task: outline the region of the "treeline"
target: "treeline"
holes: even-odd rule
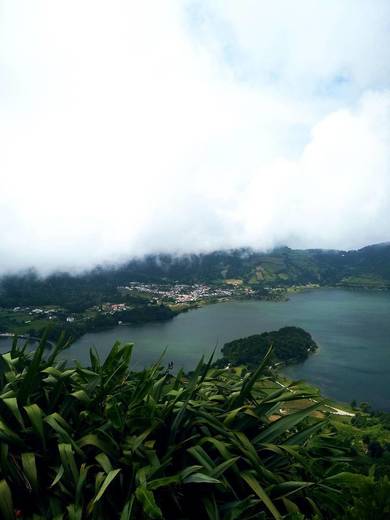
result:
[[[378,474],[384,475],[390,475],[390,413],[379,410],[374,410],[366,403],[361,403],[359,407],[352,403],[355,414],[351,421],[351,425],[362,433],[361,439],[363,443],[366,455],[369,459],[373,459],[377,467]]]
[[[21,276],[6,276],[0,282],[0,307],[10,308],[18,306],[41,306],[50,305],[64,307],[71,312],[82,312],[91,307],[108,301],[114,303],[122,302],[123,298],[117,290],[116,282],[108,276],[99,276],[99,269],[94,275],[88,274],[73,276],[67,273],[59,273],[43,278],[39,277],[33,270]]]
[[[93,317],[68,323],[64,322],[53,323],[46,329],[36,329],[32,326],[27,333],[32,337],[39,337],[45,334],[49,340],[56,341],[64,333],[65,338],[74,340],[86,333],[99,331],[111,328],[117,326],[120,321],[123,324],[138,324],[153,321],[162,321],[172,319],[178,312],[164,305],[140,305],[131,309],[116,312],[112,314],[104,313],[98,313]]]

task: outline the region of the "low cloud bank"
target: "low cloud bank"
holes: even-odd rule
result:
[[[157,252],[186,253],[245,246],[264,250],[283,243],[295,247],[353,248],[390,239],[390,202],[390,11],[388,2],[338,1],[299,2],[290,13],[290,2],[215,2],[212,9],[203,1],[135,2],[120,1],[15,2],[4,0],[0,32],[0,274],[34,266],[43,274],[56,269],[85,269],[104,262],[118,262],[134,256]]]

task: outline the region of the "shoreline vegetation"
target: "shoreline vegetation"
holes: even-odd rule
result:
[[[167,518],[232,520],[256,518],[267,520],[360,520],[364,518],[384,518],[390,507],[390,414],[374,415],[362,407],[355,409],[355,416],[333,413],[318,391],[303,383],[281,381],[270,366],[274,364],[274,351],[270,348],[257,366],[250,370],[246,365],[215,368],[212,359],[201,361],[191,375],[180,372],[175,375],[158,363],[139,372],[131,371],[132,344],[115,344],[104,361],[91,349],[89,364],[68,367],[57,358],[68,345],[62,338],[51,351],[46,351],[44,338],[33,353],[15,341],[9,353],[0,355],[0,415],[2,427],[2,452],[0,472],[0,513],[4,520],[19,518],[34,520],[50,518],[88,519],[109,518],[156,520]]]
[[[288,391],[293,392],[289,387],[296,382],[279,373],[279,370],[288,365],[302,363],[311,355],[313,355],[319,351],[319,347],[308,332],[298,327],[284,327],[276,331],[266,332],[234,340],[225,344],[222,349],[222,357],[214,363],[213,367],[228,369],[235,366],[242,366],[254,371],[271,347],[272,349],[269,368],[273,371],[275,378],[275,383]],[[352,417],[356,416],[350,405],[327,398],[327,404],[323,406],[332,414]],[[300,383],[306,385],[306,389],[314,393],[320,393],[318,388],[305,382]],[[318,400],[311,398],[310,401],[317,402]]]
[[[222,348],[222,358],[216,362],[217,366],[222,367],[225,365],[244,365],[253,370],[261,361],[264,357],[268,349],[272,347],[272,354],[270,358],[273,367],[275,368],[303,362],[313,353],[318,349],[318,346],[309,333],[300,327],[289,326],[283,327],[276,331],[265,332],[234,340],[224,344]]]
[[[285,302],[289,300],[290,295],[306,291],[333,287],[353,290],[388,291],[388,288],[357,286],[308,284],[283,287],[267,287],[244,284],[242,280],[232,279],[220,284],[141,284],[135,287],[118,287],[118,295],[112,301],[86,308],[63,307],[59,305],[43,305],[36,307],[32,305],[10,307],[0,307],[0,335],[9,334],[27,335],[38,337],[49,328],[49,339],[56,340],[62,332],[74,341],[87,333],[105,331],[120,325],[140,324],[155,321],[169,320],[181,313],[200,308],[206,305],[234,301],[248,301],[253,300],[279,302]]]
[[[0,307],[0,333],[28,334],[35,337],[40,336],[45,329],[50,328],[50,338],[54,340],[65,330],[66,335],[74,341],[86,333],[107,330],[119,325],[146,323],[152,321],[168,320],[183,312],[201,307],[205,305],[227,301],[256,299],[270,301],[286,301],[288,292],[283,288],[269,288],[249,286],[241,281],[233,279],[221,284],[152,284],[131,282],[128,286],[118,287],[116,296],[109,302],[103,302],[88,308],[70,306],[66,307],[51,304],[38,306],[26,305],[20,305],[10,308]],[[309,285],[304,287],[293,287],[289,289],[293,292],[314,287]]]

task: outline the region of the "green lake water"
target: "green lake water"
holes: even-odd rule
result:
[[[66,354],[66,358],[89,362],[88,349],[94,344],[103,358],[116,340],[135,342],[132,365],[134,369],[141,369],[157,359],[166,347],[164,363],[174,362],[175,371],[182,367],[186,370],[193,369],[203,354],[207,357],[217,345],[217,353],[226,341],[290,325],[299,326],[310,332],[321,348],[304,363],[285,368],[283,373],[294,379],[303,379],[321,388],[323,394],[340,401],[367,401],[375,407],[390,411],[390,292],[334,289],[317,289],[294,294],[288,302],[245,301],[214,304],[181,314],[169,321],[149,323],[136,326],[120,326],[103,332],[86,334],[76,342]],[[8,349],[10,340],[1,339],[0,350]]]
[[[181,314],[169,321],[132,326],[120,326],[104,332],[86,334],[75,343],[67,354],[70,359],[87,360],[89,347],[94,345],[103,357],[115,340],[135,342],[133,368],[140,369],[156,360],[163,350],[167,349],[164,360],[166,364],[172,360],[176,370],[181,367],[187,370],[193,369],[203,353],[207,357],[216,345],[219,350],[225,342],[241,337],[276,329],[288,325],[299,326],[310,332],[321,349],[302,364],[288,367],[284,371],[287,376],[296,379],[304,379],[320,388],[326,396],[345,402],[355,399],[359,402],[366,401],[376,407],[390,411],[390,292],[359,291],[338,289],[319,289],[293,294],[288,302],[247,301],[222,303],[207,306]]]

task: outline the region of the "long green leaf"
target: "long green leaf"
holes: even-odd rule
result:
[[[116,453],[115,446],[100,437],[96,434],[91,433],[84,436],[77,441],[78,448],[82,448],[86,446],[94,446],[108,455],[112,455]]]
[[[69,520],[82,520],[82,508],[79,506],[75,504],[69,504],[71,505],[67,506],[68,516]]]
[[[215,469],[215,465],[212,459],[211,459],[207,453],[201,446],[197,445],[187,449],[188,453],[190,453],[207,471],[211,472]]]
[[[7,398],[3,398],[3,403],[7,406],[14,416],[23,429],[24,427],[24,423],[23,418],[20,412],[18,404],[16,397],[11,397]]]
[[[56,475],[54,479],[50,485],[50,487],[53,487],[60,481],[64,474],[65,470],[63,465],[61,465],[58,470]]]
[[[180,475],[174,475],[176,476],[163,477],[149,481],[148,480],[147,486],[149,490],[153,491],[161,487],[165,487],[173,485],[175,485],[181,482],[181,479]]]
[[[83,489],[84,485],[86,482],[90,466],[86,466],[86,464],[82,464],[80,468],[79,474],[79,478],[76,486],[76,490],[75,501],[78,506],[82,503]]]
[[[26,477],[30,483],[33,490],[36,492],[38,491],[38,479],[35,455],[34,453],[28,452],[21,455],[22,466]]]
[[[7,426],[4,422],[0,420],[0,439],[12,444],[20,446],[24,446],[24,443],[20,436]]]
[[[238,395],[232,399],[230,408],[233,409],[238,407],[242,405],[245,400],[249,398],[254,385],[259,378],[260,375],[264,370],[267,366],[271,357],[273,350],[272,345],[268,350],[259,366],[243,384],[240,391]]]
[[[27,370],[26,374],[23,379],[18,392],[18,396],[19,400],[22,404],[26,403],[28,399],[32,396],[34,391],[40,384],[40,366],[42,358],[46,344],[47,332],[45,332],[41,339],[39,344],[33,355],[32,361]]]
[[[254,444],[267,442],[271,442],[278,438],[280,435],[284,434],[299,423],[322,405],[321,401],[314,404],[306,408],[285,416],[275,421],[265,428],[263,432],[262,432],[253,439]]]
[[[24,407],[24,408],[29,418],[34,429],[41,439],[45,447],[45,442],[44,425],[43,420],[44,414],[40,407],[36,404],[32,404]]]
[[[81,453],[81,451],[79,447],[68,432],[59,424],[54,416],[54,414],[53,414],[49,416],[48,416],[44,419],[46,423],[50,425],[53,429],[55,431],[58,433],[60,438],[63,442],[63,443],[72,445],[75,450],[79,453]]]
[[[215,478],[210,476],[203,473],[198,472],[190,475],[183,480],[184,485],[185,484],[194,484],[192,483],[201,484],[221,484],[221,481]]]
[[[0,481],[0,512],[1,510],[3,520],[15,520],[15,515],[13,507],[13,503],[11,491],[9,486],[5,479]]]
[[[120,469],[117,469],[110,471],[107,475],[99,490],[99,491],[95,497],[94,496],[93,503],[95,504],[100,500],[108,487],[120,472],[122,470]]]
[[[220,464],[215,467],[212,473],[213,476],[217,478],[223,474],[226,471],[240,459],[240,457],[233,457],[229,459]]]
[[[321,420],[308,427],[303,429],[295,434],[290,436],[284,443],[290,445],[301,445],[307,440],[314,434],[321,430],[328,424],[328,420]]]
[[[272,515],[275,520],[281,520],[281,516],[279,512],[266,492],[255,477],[248,471],[241,473],[241,476],[257,496],[261,499]]]
[[[220,520],[219,509],[213,493],[211,496],[204,497],[202,501],[209,519],[210,520]]]
[[[133,511],[133,507],[135,498],[134,494],[125,505],[125,506],[122,511],[120,518],[120,520],[131,520]]]
[[[100,453],[95,457],[96,461],[100,464],[104,471],[108,474],[113,468],[110,460],[106,454],[104,453]]]
[[[71,444],[62,443],[58,445],[58,448],[62,464],[65,470],[69,472],[70,476],[71,474],[76,485],[80,477]]]
[[[146,517],[155,520],[162,519],[163,517],[161,509],[157,505],[152,492],[148,490],[146,486],[138,486],[135,492],[135,495],[137,499],[141,504]]]

